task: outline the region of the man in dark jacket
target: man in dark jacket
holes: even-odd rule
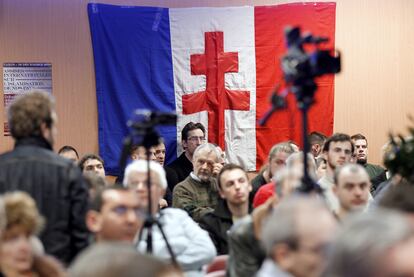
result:
[[[201,219],[200,226],[208,232],[216,247],[218,255],[228,254],[228,240],[227,235],[228,231],[235,222],[242,219],[248,215],[249,211],[249,194],[252,189],[252,187],[248,180],[247,174],[242,167],[234,164],[225,164],[221,170],[217,178],[218,181],[219,193],[222,199],[218,203],[213,212],[204,215]]]
[[[9,108],[9,127],[15,142],[15,149],[0,156],[0,193],[17,190],[21,190],[28,193],[34,198],[41,213],[47,220],[45,230],[41,233],[40,238],[44,245],[46,252],[56,257],[66,264],[70,263],[74,256],[87,246],[88,234],[85,223],[85,215],[87,210],[88,192],[79,168],[69,160],[59,156],[51,150],[56,132],[56,115],[53,101],[47,93],[39,92],[31,92],[15,100]]]

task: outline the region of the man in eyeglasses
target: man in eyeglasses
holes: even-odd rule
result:
[[[109,241],[122,241],[132,243],[137,233],[143,226],[145,212],[143,212],[137,197],[135,191],[119,186],[112,186],[99,191],[92,201],[90,209],[86,216],[86,222],[89,230],[94,234],[96,242]]]
[[[192,162],[195,149],[200,145],[206,142],[205,133],[206,133],[205,128],[201,123],[190,122],[184,126],[181,133],[182,141],[182,145],[184,152],[174,161],[168,166],[176,172],[178,178],[177,182],[180,182],[187,178],[193,170],[193,166]]]

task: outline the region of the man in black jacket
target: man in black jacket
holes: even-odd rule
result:
[[[47,219],[45,230],[41,233],[40,238],[44,245],[46,252],[56,257],[67,264],[83,249],[87,246],[88,234],[85,223],[85,218],[88,202],[88,191],[78,167],[70,161],[54,153],[52,148],[56,132],[56,116],[53,99],[46,93],[37,91],[29,93],[15,100],[10,107],[8,116],[10,130],[15,142],[15,149],[0,156],[0,193],[17,190],[25,191],[34,198],[41,213]]]
[[[216,247],[218,255],[228,254],[228,242],[227,233],[234,223],[246,217],[249,212],[249,194],[252,189],[252,187],[248,180],[247,175],[243,168],[238,165],[232,164],[225,164],[217,177],[219,189],[219,193],[222,199],[218,203],[214,211],[206,214],[201,219],[200,226],[207,231]]]

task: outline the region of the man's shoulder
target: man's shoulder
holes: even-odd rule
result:
[[[368,163],[366,164],[366,168],[368,168],[378,171],[384,171],[386,170],[382,167],[381,166]]]

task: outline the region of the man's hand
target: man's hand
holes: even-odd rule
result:
[[[159,208],[161,209],[169,206],[168,205],[168,204],[166,200],[164,199],[160,199],[158,205],[159,203]]]
[[[217,177],[223,166],[221,163],[215,163],[213,166],[212,175],[215,177]]]

